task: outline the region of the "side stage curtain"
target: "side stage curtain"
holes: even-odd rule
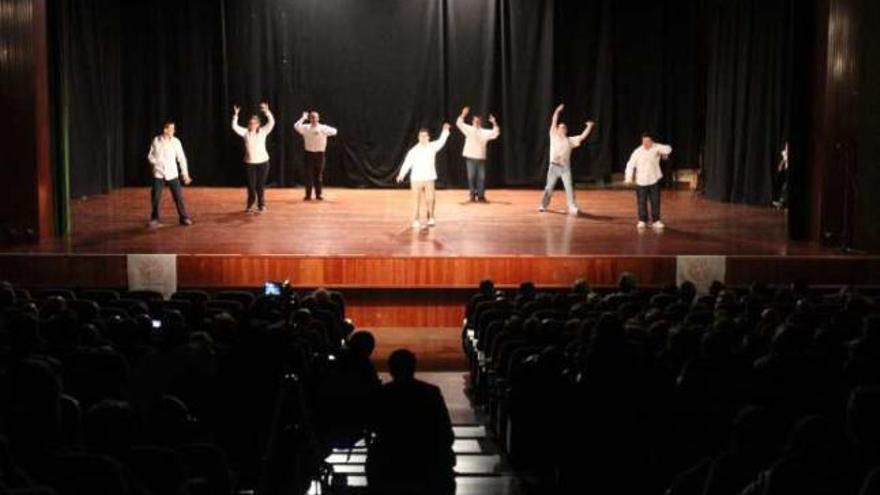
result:
[[[798,0],[715,0],[711,16],[710,52],[708,72],[705,149],[706,194],[711,199],[741,203],[768,204],[772,198],[774,171],[780,160],[780,152],[788,138],[791,86],[793,37],[792,10]]]

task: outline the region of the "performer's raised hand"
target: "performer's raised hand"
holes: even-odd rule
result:
[[[466,117],[470,112],[470,107],[468,106],[466,106],[462,108],[461,115],[462,117]]]
[[[591,120],[589,120],[586,122],[586,126],[591,128],[595,126],[595,122]]]
[[[309,116],[309,112],[308,111],[304,111],[302,115],[301,120],[308,120]]]
[[[494,125],[497,125],[497,121],[495,116],[492,114],[490,114],[489,117],[489,122]]]
[[[234,114],[237,115],[241,112],[240,111],[241,107],[238,105],[233,105]]]
[[[264,113],[264,114],[269,112],[269,107],[268,103],[264,102],[261,102],[259,107],[261,112]]]
[[[556,108],[554,112],[554,113],[559,114],[564,108],[564,104],[559,104]]]
[[[447,122],[445,123],[444,123],[442,127],[444,131],[448,131],[451,127],[451,125]]]

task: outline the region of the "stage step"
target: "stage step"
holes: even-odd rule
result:
[[[418,372],[417,378],[439,386],[452,419],[454,437],[453,450],[456,456],[456,495],[512,495],[519,492],[515,489],[518,482],[502,451],[490,435],[464,393],[464,374],[457,372]],[[367,450],[361,441],[352,449],[336,449],[324,460],[332,467],[334,475],[343,476],[350,493],[362,493],[367,485],[365,470]],[[309,494],[320,494],[318,485],[313,485]],[[380,373],[380,377],[385,383],[391,378],[385,373]]]
[[[503,495],[512,494],[515,481],[512,471],[505,461],[498,446],[487,436],[485,426],[476,424],[461,424],[452,426],[456,437],[452,448],[456,455],[456,495]],[[362,441],[353,449],[335,449],[325,460],[332,468],[334,476],[344,476],[345,486],[355,490],[367,487],[365,471],[367,453]],[[319,487],[314,484],[308,493],[313,494],[320,493]]]

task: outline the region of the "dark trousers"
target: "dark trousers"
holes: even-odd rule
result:
[[[485,167],[486,163],[485,160],[481,160],[466,158],[466,165],[471,199],[485,199]]]
[[[258,207],[265,207],[265,184],[268,176],[269,168],[269,161],[258,164],[245,164],[247,176],[247,208],[253,207],[256,201]]]
[[[651,222],[656,222],[661,220],[661,185],[659,181],[657,183],[647,186],[637,186],[636,190],[639,221],[649,222],[648,211],[648,203],[650,200],[651,210]]]
[[[163,190],[166,183],[171,191],[180,220],[182,221],[188,218],[183,197],[182,186],[179,178],[172,179],[167,181],[161,178],[153,178],[151,194],[151,201],[152,205],[151,220],[158,221],[160,217],[160,207]]]
[[[315,192],[315,197],[322,198],[322,192],[323,176],[325,165],[325,152],[312,152],[306,151],[305,154],[306,179],[305,184],[305,197],[311,198],[313,187]]]
[[[788,196],[788,169],[783,170],[778,172],[775,181],[775,200],[782,206],[787,206]]]

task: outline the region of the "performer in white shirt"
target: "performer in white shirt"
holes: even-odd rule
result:
[[[595,124],[591,121],[587,122],[584,131],[579,135],[571,137],[567,135],[568,130],[566,124],[559,122],[559,116],[565,105],[561,104],[555,110],[552,117],[549,133],[550,139],[550,154],[547,180],[539,211],[543,212],[547,210],[557,182],[561,178],[565,190],[569,215],[577,215],[579,211],[575,201],[570,161],[572,150],[580,146],[590,134]]]
[[[465,137],[465,142],[462,154],[466,162],[469,187],[469,201],[486,202],[485,193],[485,172],[488,142],[497,139],[501,134],[494,115],[490,115],[489,120],[492,125],[492,129],[483,129],[482,124],[482,117],[478,115],[473,115],[472,125],[465,124],[465,119],[470,111],[470,107],[465,106],[462,110],[455,124]]]
[[[437,178],[435,163],[436,154],[443,148],[449,136],[450,124],[444,123],[440,137],[435,141],[430,141],[430,135],[428,130],[424,128],[419,130],[418,137],[418,143],[409,150],[397,178],[398,183],[402,183],[408,172],[410,176],[410,182],[415,204],[414,219],[412,227],[416,229],[421,228],[420,217],[421,205],[424,199],[426,212],[427,226],[432,227],[436,225],[434,212],[435,206],[435,182]]]
[[[776,179],[774,183],[774,195],[775,199],[771,203],[778,209],[783,209],[787,208],[788,198],[788,173],[789,163],[788,156],[789,144],[785,141],[781,154],[781,160],[777,167]]]
[[[325,153],[327,145],[327,137],[337,136],[337,129],[320,123],[320,116],[317,111],[303,112],[302,118],[294,126],[295,131],[303,136],[305,149],[305,166],[306,170],[305,201],[311,201],[313,187],[315,192],[315,198],[319,201],[323,200],[322,192],[323,174],[325,166]]]
[[[625,183],[636,183],[638,218],[637,228],[644,229],[647,225],[649,219],[647,210],[649,199],[651,204],[651,217],[652,227],[659,230],[665,227],[661,219],[661,192],[660,181],[663,176],[660,161],[667,159],[672,152],[672,147],[664,144],[655,143],[651,134],[645,132],[642,137],[642,144],[634,150],[627,164],[625,172]]]
[[[176,128],[175,123],[169,121],[164,124],[162,133],[153,139],[147,158],[152,167],[152,188],[151,195],[152,211],[149,225],[152,229],[160,225],[160,206],[163,189],[167,185],[171,191],[177,210],[180,224],[186,226],[194,224],[186,212],[181,183],[189,185],[192,181],[189,175],[187,161],[180,140],[175,136]]]
[[[275,123],[274,117],[267,103],[260,103],[260,110],[266,117],[267,123],[262,126],[258,116],[253,114],[248,121],[247,129],[238,124],[240,106],[234,106],[234,114],[232,120],[232,130],[244,139],[244,162],[247,175],[247,200],[246,213],[252,213],[256,204],[259,212],[264,212],[266,208],[265,195],[265,185],[269,170],[269,157],[266,147],[266,140],[269,133],[273,130]]]

